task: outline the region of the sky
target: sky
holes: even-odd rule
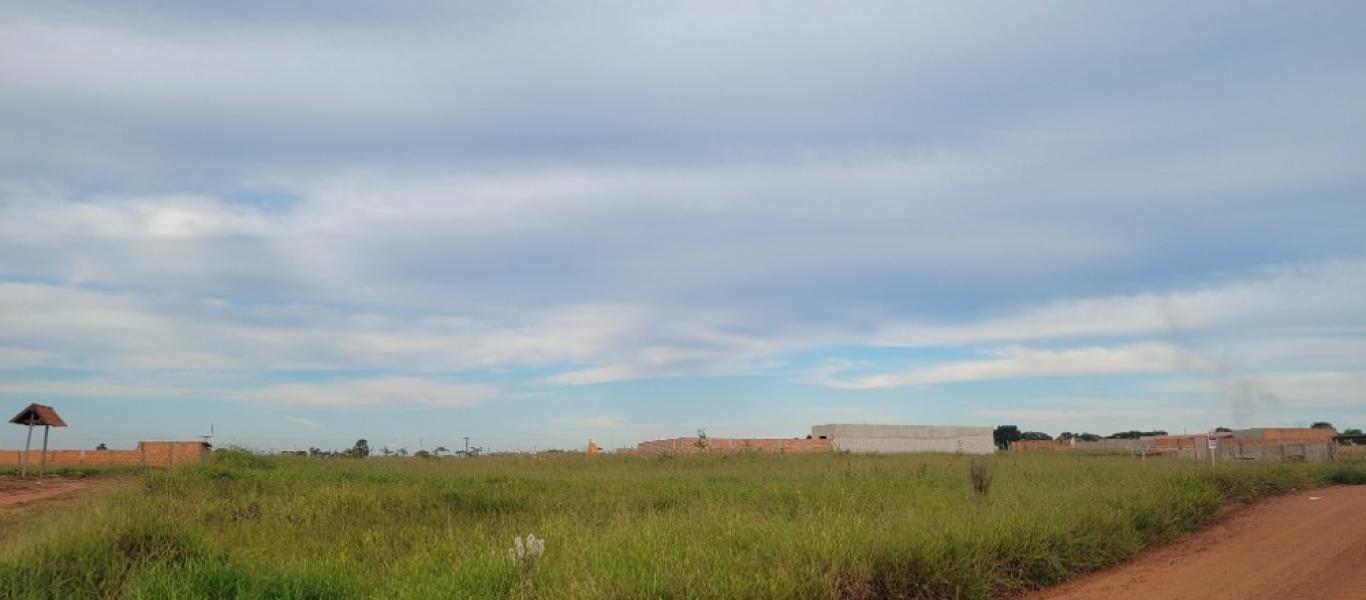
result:
[[[344,448],[363,437],[375,446],[513,450],[625,445],[704,430],[711,436],[803,436],[818,422],[1013,425],[1048,433],[1332,424],[1366,428],[1366,35],[1366,4],[1358,2],[556,2],[54,2],[0,2],[0,407],[53,404],[71,425],[52,434],[54,447],[128,447],[140,440],[216,435],[215,443],[263,449]],[[0,447],[22,447],[24,428],[8,426]]]

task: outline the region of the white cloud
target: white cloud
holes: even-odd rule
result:
[[[142,384],[121,382],[101,379],[86,381],[20,381],[0,382],[0,395],[20,397],[29,396],[56,397],[90,397],[128,399],[173,398],[185,397],[191,391],[185,388],[151,383]]]
[[[1252,327],[1262,331],[1324,325],[1345,333],[1366,328],[1366,304],[1359,299],[1366,296],[1366,261],[1334,261],[1310,265],[1270,268],[1243,278],[1171,292],[1066,299],[988,319],[957,324],[889,324],[878,335],[878,343],[889,346],[953,345],[1022,340],[1041,340],[1109,336],[1178,336],[1221,328]]]
[[[29,192],[8,195],[6,202],[0,203],[0,235],[12,242],[20,241],[46,243],[65,238],[76,240],[98,238],[127,241],[162,238],[185,239],[219,235],[260,235],[281,233],[280,224],[261,212],[242,206],[235,207],[208,196],[188,195],[108,197],[74,201],[60,196]]]
[[[498,390],[491,386],[472,384],[460,384],[413,378],[388,377],[384,378],[347,380],[322,383],[298,383],[280,384],[244,392],[241,396],[250,400],[273,404],[319,406],[338,408],[383,407],[388,408],[438,408],[475,406],[497,396]]]
[[[548,383],[562,385],[586,385],[627,380],[639,378],[640,374],[635,370],[625,365],[609,365],[559,373],[545,379]]]
[[[309,429],[317,430],[323,428],[322,424],[315,420],[301,417],[286,417],[289,421]]]
[[[36,350],[0,346],[0,369],[30,366],[36,366],[51,362],[56,358],[52,353]]]
[[[1160,343],[1140,343],[1116,347],[1095,346],[1054,350],[1045,350],[1015,346],[986,351],[988,359],[950,362],[898,372],[853,376],[843,375],[849,368],[848,364],[837,363],[818,370],[809,377],[810,381],[830,387],[857,390],[894,388],[898,387],[987,380],[1074,375],[1163,372],[1183,369],[1212,367],[1202,357],[1172,345]]]

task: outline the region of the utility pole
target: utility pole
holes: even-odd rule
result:
[[[469,436],[463,436],[465,448],[464,446],[464,454],[466,458],[470,458],[469,449]]]

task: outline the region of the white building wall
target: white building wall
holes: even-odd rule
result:
[[[955,452],[974,454],[989,454],[995,451],[993,428],[989,427],[847,424],[826,424],[812,427],[812,437],[825,437],[831,440],[833,449],[837,451],[876,453]]]

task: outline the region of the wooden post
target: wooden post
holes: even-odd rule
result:
[[[43,444],[42,455],[40,461],[40,476],[45,475],[45,471],[47,458],[48,440],[50,430],[50,426],[45,425],[43,440]]]
[[[22,461],[21,472],[21,478],[26,477],[27,468],[29,460],[29,455],[31,443],[33,424],[33,418],[30,417],[28,428],[28,433]]]

